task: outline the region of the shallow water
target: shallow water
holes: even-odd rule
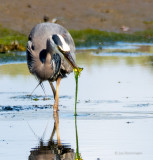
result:
[[[77,56],[78,65],[84,68],[79,80],[78,103],[77,107],[78,115],[77,120],[79,148],[81,155],[84,160],[110,160],[114,159],[121,160],[138,160],[151,160],[153,156],[152,150],[153,146],[153,86],[153,57],[152,53],[143,52],[139,53],[97,53],[91,50],[86,53],[79,53]],[[15,160],[19,159],[26,160],[34,150],[40,148],[39,140],[43,137],[44,143],[44,147],[48,145],[48,141],[51,135],[54,124],[54,120],[52,112],[53,97],[50,86],[46,81],[44,84],[48,100],[44,100],[45,96],[40,86],[36,89],[31,97],[29,95],[38,83],[34,77],[29,73],[25,63],[15,64],[0,65],[0,126],[1,130],[0,137],[0,159],[7,160],[13,159]],[[61,81],[60,90],[59,132],[62,145],[67,146],[73,150],[72,153],[76,152],[75,121],[74,113],[75,93],[75,82],[74,75],[70,74],[69,76]],[[54,138],[56,149],[56,134]],[[125,49],[127,44],[122,45]],[[134,46],[141,46],[139,43]],[[129,43],[128,50],[130,45]]]

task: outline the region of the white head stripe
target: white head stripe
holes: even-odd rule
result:
[[[70,48],[68,44],[67,44],[62,36],[58,34],[58,36],[60,39],[62,43],[61,49],[62,47],[63,51],[70,51]]]

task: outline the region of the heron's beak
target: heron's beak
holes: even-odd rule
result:
[[[73,69],[75,69],[79,70],[79,69],[72,56],[70,53],[71,52],[66,52],[63,54],[66,59],[70,65],[71,65]]]
[[[79,68],[75,62],[70,52],[71,51],[63,51],[60,46],[57,46],[58,49],[63,55],[66,59],[67,61],[72,67],[74,71],[74,72],[78,72],[79,75],[80,73],[83,69],[84,68]]]

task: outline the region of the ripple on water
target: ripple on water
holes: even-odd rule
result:
[[[108,103],[121,103],[121,101],[117,100],[84,100],[84,103],[95,104]]]
[[[24,99],[22,100],[26,99],[27,101],[27,99],[40,100],[49,100],[54,99],[54,96],[49,96],[35,95],[27,95],[27,93],[23,95],[18,95],[10,97],[12,99]],[[72,99],[72,97],[70,96],[64,95],[66,96],[59,96],[60,99]]]
[[[94,52],[95,53],[90,53],[95,56],[99,56],[108,57],[106,56],[115,57],[113,56],[118,57],[118,56],[123,57],[133,57],[148,56],[153,56],[153,54],[149,53],[139,53],[135,52],[131,53],[119,52],[108,53],[110,52],[102,52],[98,53]]]
[[[136,108],[143,108],[146,107],[144,108],[149,107],[153,107],[153,104],[151,103],[146,103],[142,104],[132,104],[126,105],[123,107]]]

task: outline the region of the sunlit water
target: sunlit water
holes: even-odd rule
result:
[[[84,160],[113,160],[153,160],[153,154],[152,150],[153,146],[153,91],[153,55],[145,53],[138,54],[134,53],[99,53],[89,52],[77,54],[77,62],[79,66],[84,68],[79,79],[78,102],[77,110],[79,115],[77,120],[79,143],[79,151]],[[29,73],[25,63],[20,64],[8,64],[0,66],[0,148],[0,159],[7,160],[19,160],[17,159],[27,160],[30,155],[30,151],[39,146],[39,141],[42,137],[45,143],[48,141],[52,132],[54,122],[52,113],[53,97],[51,89],[47,81],[44,84],[48,100],[44,100],[44,93],[40,86],[35,90],[32,96],[28,96],[39,82]],[[59,127],[60,137],[62,144],[69,144],[71,149],[76,150],[74,111],[75,95],[75,81],[73,73],[66,78],[62,80],[60,86]],[[53,138],[56,140],[56,136]]]

